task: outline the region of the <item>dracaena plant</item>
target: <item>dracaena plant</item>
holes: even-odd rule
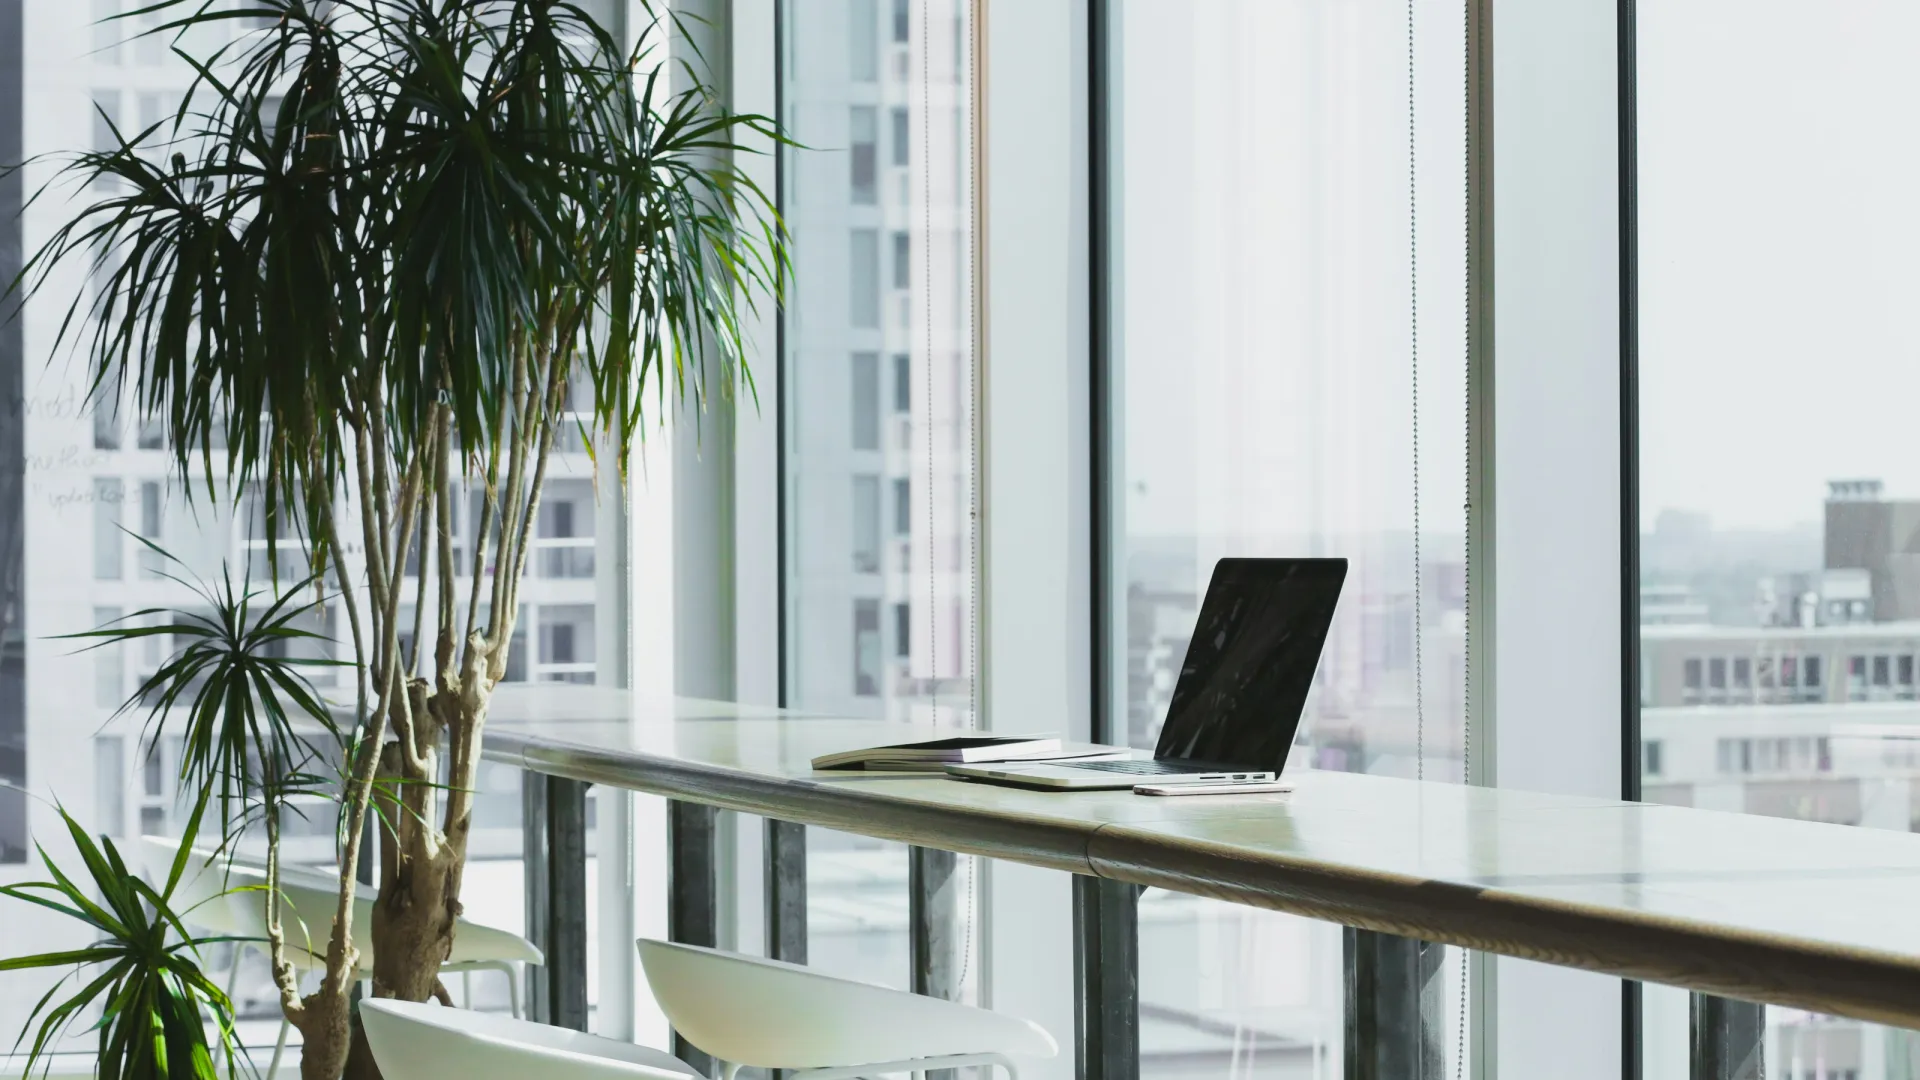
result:
[[[174,899],[205,804],[203,800],[189,820],[185,838],[164,882],[156,888],[131,872],[112,841],[103,836],[96,843],[63,808],[59,811],[85,872],[72,876],[41,848],[39,854],[50,880],[0,887],[0,895],[51,910],[82,923],[92,935],[91,943],[77,949],[0,959],[0,972],[48,968],[65,973],[31,1010],[15,1047],[33,1035],[22,1076],[32,1077],[74,1027],[97,1012],[95,1062],[100,1080],[207,1080],[236,1075],[232,1004],[200,967],[198,946],[182,925],[192,911],[175,911]]]
[[[767,118],[729,113],[699,77],[699,55],[668,59],[661,43],[693,40],[689,28],[642,11],[641,44],[628,48],[580,6],[543,0],[161,0],[139,11],[198,73],[178,113],[104,151],[76,154],[39,198],[73,198],[65,222],[25,265],[18,287],[35,291],[61,262],[87,263],[97,286],[73,301],[60,338],[85,353],[97,394],[123,394],[167,425],[177,470],[210,498],[256,493],[270,534],[298,533],[309,570],[337,592],[359,663],[358,704],[339,796],[342,893],[318,987],[303,995],[276,939],[272,959],[284,1011],[304,1037],[302,1075],[313,1080],[375,1071],[348,1018],[355,969],[348,902],[374,792],[392,792],[371,927],[374,994],[424,1001],[453,940],[488,703],[507,667],[522,580],[553,448],[566,439],[622,464],[644,425],[689,399],[695,413],[749,382],[742,361],[742,320],[787,272],[783,231],[770,201],[735,164],[736,156],[779,136]],[[456,550],[453,507],[460,491],[476,493],[478,526]],[[216,51],[190,48],[239,29]]]

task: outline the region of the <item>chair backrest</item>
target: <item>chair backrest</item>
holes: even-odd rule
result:
[[[387,999],[363,1000],[360,1014],[372,1052],[386,1080],[522,1080],[535,1077],[556,1080],[692,1080],[700,1075],[686,1064],[658,1050],[578,1032],[497,1015]]]
[[[700,1049],[732,1064],[773,1068],[828,1068],[987,1052],[1034,1058],[1051,1058],[1058,1046],[1045,1030],[1026,1020],[951,1002],[824,975],[801,966],[695,946],[644,939],[637,943],[648,983],[674,1028]]]

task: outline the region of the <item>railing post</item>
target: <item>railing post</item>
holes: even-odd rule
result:
[[[1763,1005],[1697,993],[1692,993],[1690,1014],[1690,1075],[1693,1080],[1762,1080],[1765,1074],[1764,1063],[1765,1023]]]
[[[807,964],[808,926],[806,844],[805,827],[795,823],[766,819],[766,874],[767,950],[770,958],[798,964]]]
[[[522,794],[523,876],[525,908],[525,931],[528,937],[546,956],[546,965],[554,963],[549,934],[550,882],[548,869],[547,802],[547,775],[524,769],[521,773]],[[528,965],[525,971],[525,1018],[542,1023],[551,1022],[547,966]]]
[[[668,935],[673,942],[712,947],[718,946],[718,903],[716,869],[717,809],[707,806],[672,799],[668,804],[669,850]],[[700,1072],[712,1077],[714,1062],[709,1055],[688,1043],[677,1030],[672,1038],[672,1052]]]
[[[1139,1072],[1137,886],[1078,874],[1073,878],[1076,1041],[1076,1075],[1079,1080],[1138,1080]]]
[[[547,780],[547,873],[549,884],[547,919],[546,967],[548,987],[549,1024],[585,1032],[588,1025],[587,951],[586,816],[587,783],[551,776]]]
[[[1345,1080],[1440,1080],[1446,1074],[1441,1034],[1441,963],[1445,948],[1437,944],[1348,927],[1344,929],[1345,1037]]]

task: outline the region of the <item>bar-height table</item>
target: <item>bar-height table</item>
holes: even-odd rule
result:
[[[899,841],[927,849],[1022,862],[1076,873],[1080,1075],[1125,1080],[1137,1071],[1131,901],[1138,886],[1162,887],[1344,924],[1347,931],[1348,1077],[1439,1076],[1436,942],[1694,989],[1694,1076],[1722,1080],[1748,1074],[1758,1057],[1760,1002],[1920,1028],[1920,835],[1678,808],[1334,773],[1302,772],[1295,793],[1156,800],[1123,792],[1054,793],[972,784],[927,776],[813,772],[809,759],[828,751],[934,736],[934,729],[879,721],[843,720],[686,699],[629,706],[623,719],[570,720],[560,711],[490,725],[484,753],[545,777],[547,850],[582,859],[583,846],[559,833],[591,782],[666,796],[685,806],[726,809]],[[676,892],[712,887],[697,846],[675,858]],[[555,980],[584,982],[584,941],[577,975],[550,949]],[[539,880],[565,883],[579,876],[534,860]]]

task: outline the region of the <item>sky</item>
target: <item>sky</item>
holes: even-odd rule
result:
[[[1703,511],[1721,528],[1778,528],[1818,518],[1828,479],[1881,478],[1892,496],[1920,497],[1920,228],[1919,63],[1920,5],[1908,0],[1830,0],[1817,4],[1776,0],[1663,0],[1639,6],[1638,101],[1642,512],[1649,524],[1663,507]]]

